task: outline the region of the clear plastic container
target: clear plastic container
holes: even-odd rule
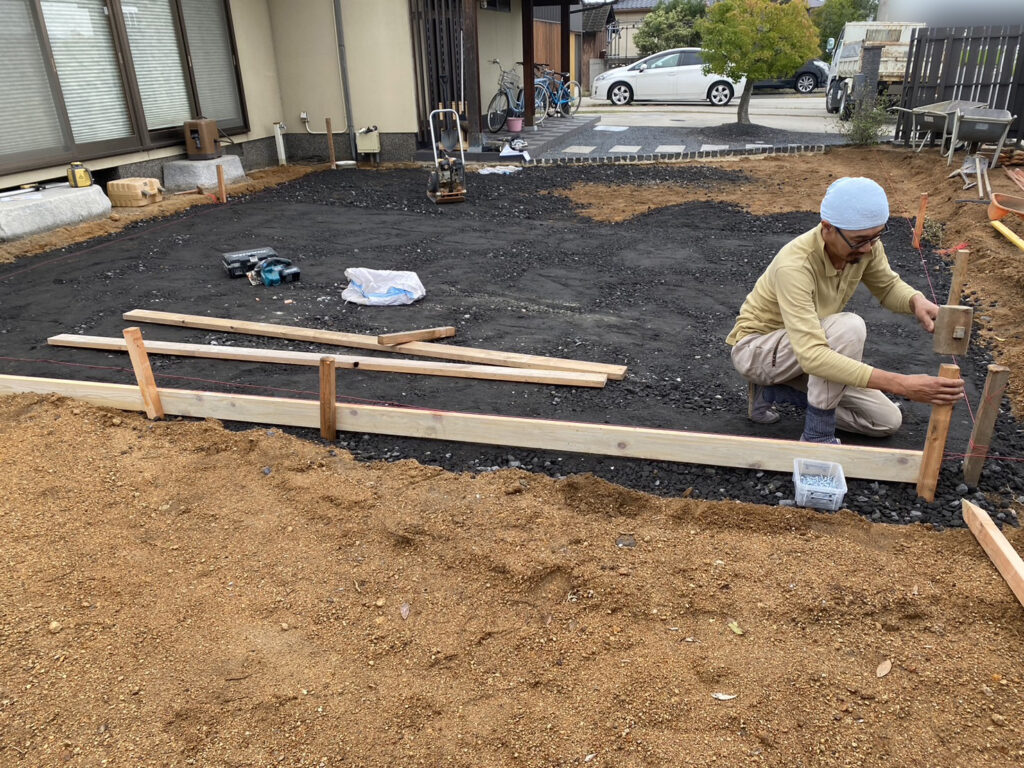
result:
[[[847,489],[842,466],[838,463],[796,458],[794,462],[793,478],[795,487],[795,501],[798,506],[834,511],[841,508]]]

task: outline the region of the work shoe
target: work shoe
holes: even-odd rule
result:
[[[765,424],[772,424],[777,422],[780,417],[765,396],[767,387],[748,382],[748,418],[756,423]]]

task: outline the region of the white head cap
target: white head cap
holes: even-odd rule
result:
[[[835,181],[829,186],[821,203],[820,212],[821,219],[840,229],[857,231],[868,230],[883,226],[889,218],[889,207],[886,195],[881,186],[871,179],[863,177],[843,177]]]

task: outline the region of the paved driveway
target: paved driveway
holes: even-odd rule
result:
[[[806,96],[780,91],[752,96],[748,112],[752,125],[747,129],[736,124],[737,98],[725,108],[714,107],[706,102],[689,104],[634,103],[626,107],[616,107],[607,102],[585,97],[576,118],[590,123],[546,144],[542,154],[548,158],[677,155],[688,152],[750,149],[763,146],[842,144],[846,142],[835,117],[826,113],[823,93]]]

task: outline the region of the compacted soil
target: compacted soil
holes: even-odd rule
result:
[[[0,250],[0,349],[5,374],[133,382],[126,355],[46,346],[53,333],[120,336],[125,310],[143,308],[365,333],[454,325],[456,344],[629,365],[627,378],[596,390],[339,370],[339,400],[797,439],[802,421],[794,410],[770,428],[745,421],[745,390],[731,369],[724,341],[742,299],[777,248],[812,225],[824,187],[838,175],[871,174],[889,190],[894,217],[886,251],[904,278],[945,304],[952,247],[972,248],[967,301],[976,308],[973,351],[959,361],[972,403],[956,407],[936,502],[923,503],[909,485],[852,481],[841,513],[794,508],[792,478],[779,474],[343,433],[332,443],[308,430],[146,418],[53,396],[0,397],[0,528],[4,567],[0,585],[0,765],[364,765],[548,765],[1009,766],[1024,760],[1023,610],[959,517],[962,496],[989,510],[1019,550],[1018,497],[1024,494],[1024,444],[1014,413],[1024,402],[1015,366],[1021,356],[1019,252],[994,231],[936,157],[882,148],[699,164],[531,168],[510,176],[469,174],[467,202],[437,207],[424,197],[425,169],[313,171],[285,183],[270,173],[222,205],[183,195],[161,208],[5,245]],[[158,386],[316,398],[316,369],[153,356]],[[891,316],[859,293],[851,306],[869,321],[868,362],[903,372],[935,372],[941,362],[911,318]],[[962,485],[958,470],[989,363],[1013,369],[985,473],[977,489]],[[428,295],[409,307],[370,308],[342,302],[346,267],[416,270]],[[269,245],[302,269],[302,281],[269,289],[223,275],[219,252]],[[145,324],[145,338],[316,351],[327,347]],[[905,427],[888,441],[843,435],[845,443],[920,449],[930,409],[904,401]],[[930,193],[925,249],[910,247],[920,192]],[[1013,192],[1009,180],[993,172],[995,191]]]

